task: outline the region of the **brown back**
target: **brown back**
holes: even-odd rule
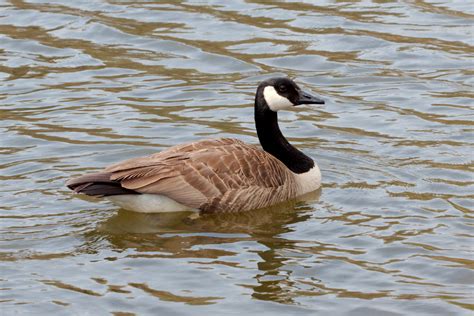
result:
[[[111,180],[119,181],[122,187],[142,193],[161,194],[189,207],[196,208],[206,211],[235,211],[259,208],[271,205],[295,197],[294,182],[293,176],[286,166],[273,156],[255,147],[234,139],[223,138],[221,139],[205,140],[173,147],[169,149],[147,157],[131,159],[106,168],[106,172],[111,172]]]

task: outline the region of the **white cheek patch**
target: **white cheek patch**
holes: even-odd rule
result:
[[[278,94],[274,87],[272,86],[268,86],[266,87],[265,87],[263,92],[264,98],[267,104],[272,111],[276,112],[283,109],[289,109],[291,108],[295,105],[286,98]]]

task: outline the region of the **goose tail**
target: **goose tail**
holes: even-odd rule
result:
[[[66,186],[70,189],[77,193],[98,197],[102,197],[118,195],[133,194],[141,194],[133,190],[127,189],[122,187],[120,182],[111,180],[111,172],[99,172],[97,173],[87,174],[79,177],[70,179],[66,182]]]

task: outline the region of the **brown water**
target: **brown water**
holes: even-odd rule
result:
[[[227,1],[220,4],[107,1],[11,1],[0,4],[0,198],[1,232],[0,309],[4,315],[82,315],[211,314],[308,315],[472,315],[474,310],[473,121],[474,46],[473,33],[474,7],[470,1],[319,1],[311,2]],[[113,162],[158,151],[173,145],[208,137],[233,137],[256,144],[252,110],[253,95],[258,81],[275,75],[287,75],[326,100],[326,106],[304,108],[280,115],[283,130],[292,142],[316,159],[323,173],[323,189],[297,202],[251,213],[193,218],[188,214],[146,215],[119,210],[109,203],[75,197],[63,185],[69,177],[97,170]]]

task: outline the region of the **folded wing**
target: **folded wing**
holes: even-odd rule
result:
[[[147,157],[131,159],[106,168],[105,172],[110,175],[110,180],[115,183],[119,183],[122,188],[133,192],[164,195],[184,205],[206,211],[234,211],[264,207],[294,197],[291,172],[280,161],[264,151],[235,139],[218,139],[214,140],[205,140],[174,147],[159,153]]]

